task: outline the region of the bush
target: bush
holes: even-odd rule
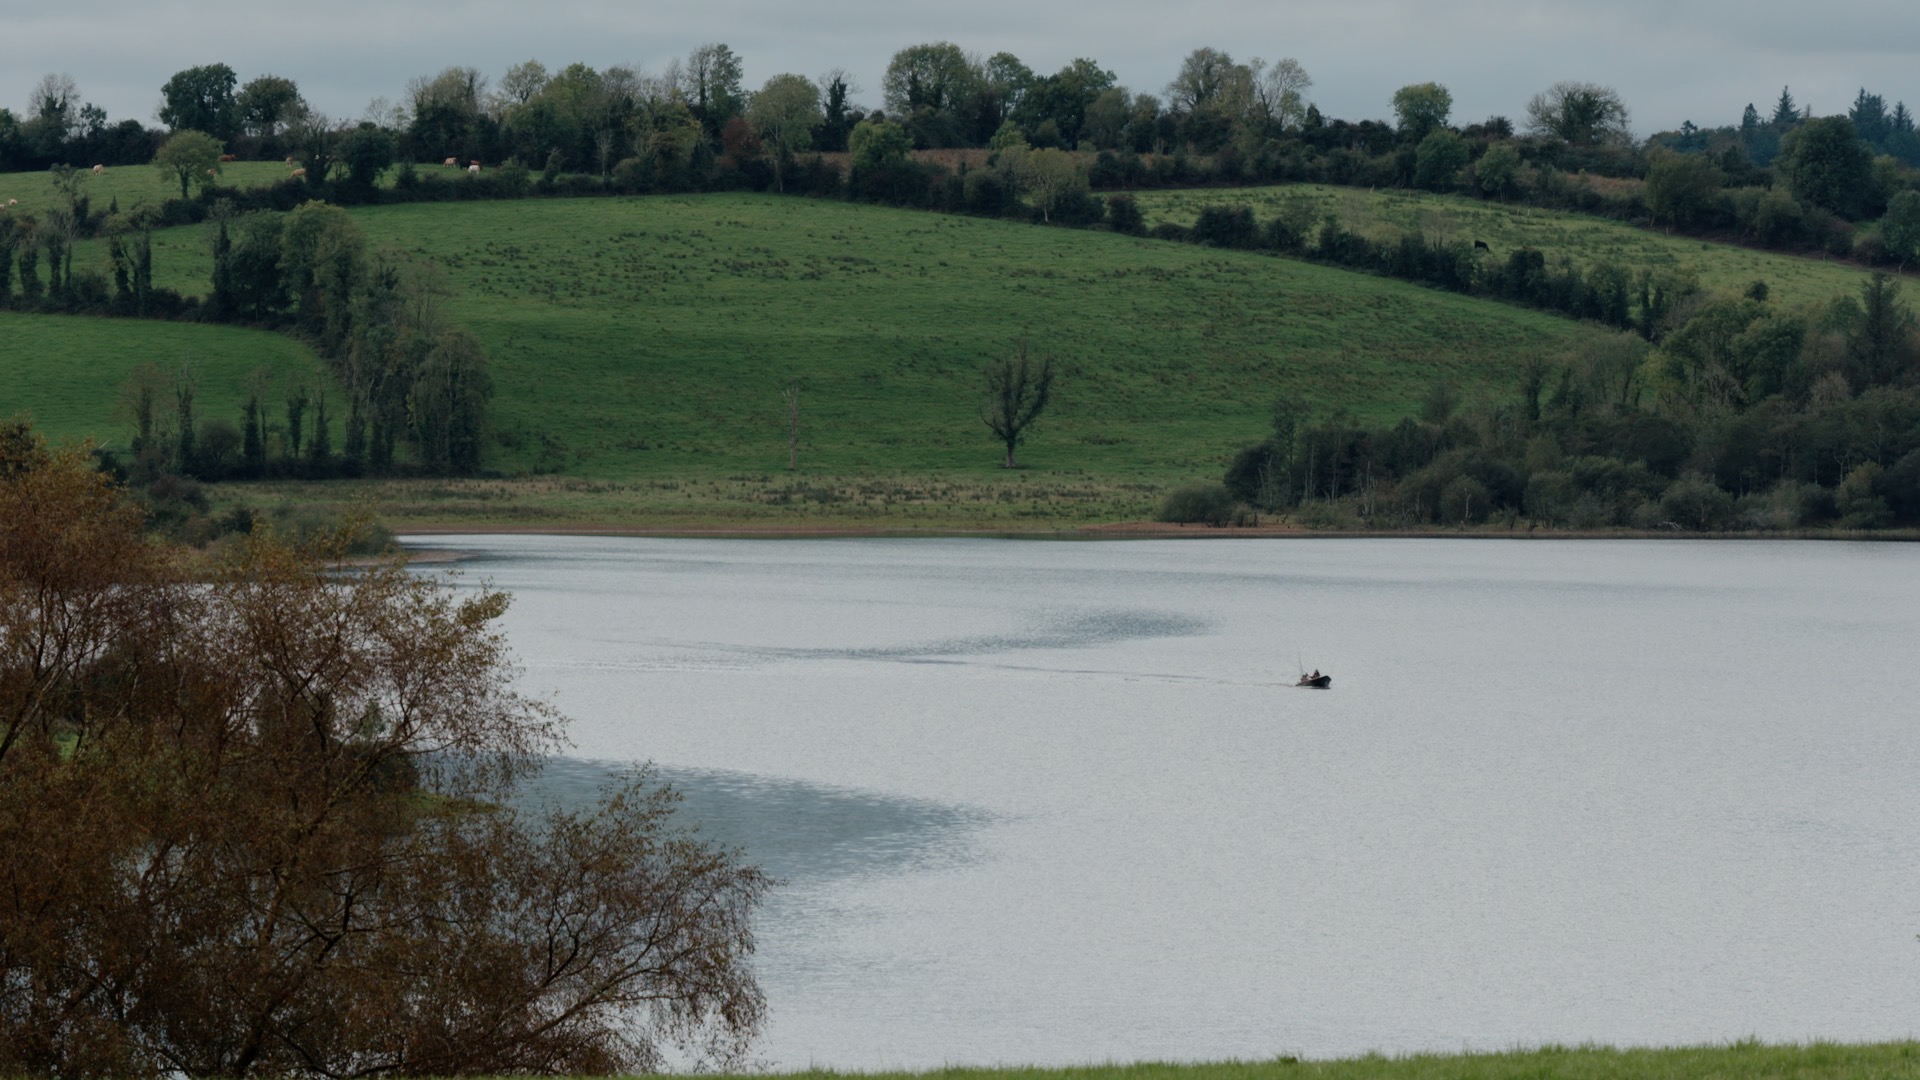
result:
[[[1145,232],[1144,216],[1133,196],[1122,193],[1107,197],[1107,209],[1108,223],[1114,231],[1138,236]]]
[[[1566,522],[1580,496],[1569,473],[1558,471],[1540,471],[1531,475],[1525,489],[1524,508],[1528,515],[1557,526]]]
[[[1731,496],[1709,480],[1691,475],[1671,483],[1658,503],[1662,523],[1669,522],[1691,531],[1711,531],[1726,528],[1733,518],[1734,502]]]
[[[1469,475],[1459,475],[1447,483],[1441,493],[1439,503],[1439,518],[1444,523],[1478,524],[1485,521],[1493,508],[1493,496],[1487,486],[1479,480]]]
[[[1260,233],[1254,214],[1247,205],[1231,206],[1210,206],[1202,208],[1191,231],[1191,237],[1195,242],[1211,246],[1244,249],[1251,249],[1259,245]]]
[[[1876,462],[1867,462],[1855,468],[1841,482],[1835,492],[1836,508],[1840,516],[1839,527],[1851,529],[1867,529],[1885,526],[1892,522],[1892,512],[1880,489],[1885,470]]]
[[[1230,492],[1223,484],[1200,484],[1177,488],[1165,497],[1155,519],[1164,522],[1205,524],[1218,527],[1237,523],[1244,519]]]

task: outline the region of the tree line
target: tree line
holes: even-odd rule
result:
[[[454,197],[524,189],[528,173],[540,175],[545,190],[586,190],[679,191],[734,187],[786,190],[795,171],[808,170],[802,189],[915,203],[960,180],[936,165],[929,179],[901,174],[891,151],[1024,148],[1068,151],[1094,189],[1297,181],[1413,187],[1603,213],[1671,229],[1730,236],[1761,244],[1906,263],[1920,234],[1920,192],[1911,197],[1920,145],[1908,107],[1863,88],[1845,115],[1816,118],[1783,88],[1770,117],[1749,104],[1739,123],[1704,129],[1690,123],[1636,142],[1623,96],[1608,86],[1563,80],[1528,99],[1519,125],[1504,115],[1458,124],[1448,88],[1432,82],[1403,85],[1386,100],[1392,118],[1349,121],[1325,117],[1310,98],[1313,79],[1295,58],[1244,60],[1209,46],[1191,51],[1159,94],[1131,91],[1094,60],[1080,57],[1054,73],[1035,72],[1010,52],[981,58],[948,41],[899,49],[882,76],[880,107],[868,110],[853,100],[862,90],[843,69],[813,78],[783,72],[754,90],[743,85],[741,58],[722,42],[703,45],[654,74],[629,66],[548,68],[535,60],[512,66],[495,82],[470,66],[412,79],[399,102],[377,100],[359,120],[335,121],[309,108],[290,79],[265,74],[244,82],[224,63],[185,68],[162,86],[159,115],[172,135],[199,131],[236,156],[297,159],[316,193],[344,202],[376,199],[375,180],[397,162],[431,190],[400,197]],[[81,102],[70,78],[50,74],[35,89],[24,121],[0,109],[0,168],[88,163],[87,152],[111,130],[101,109]],[[446,160],[519,170],[503,185],[450,186],[427,168]],[[127,162],[152,160],[170,136],[158,131],[123,141]],[[862,163],[805,161],[807,155],[855,152],[878,146]],[[181,170],[181,185],[206,182],[204,170]],[[1637,181],[1624,187],[1591,184],[1588,177]]]
[[[371,248],[358,224],[339,206],[311,199],[284,213],[270,209],[241,210],[223,198],[202,207],[213,264],[209,293],[203,301],[155,286],[152,231],[166,216],[144,208],[122,214],[115,204],[97,218],[88,213],[82,174],[68,169],[67,202],[38,220],[0,216],[0,308],[59,313],[190,319],[284,330],[313,346],[345,393],[343,401],[330,402],[324,385],[300,383],[285,388],[283,429],[270,422],[275,408],[260,375],[253,379],[239,423],[198,415],[195,378],[185,369],[168,379],[143,366],[124,391],[123,409],[133,427],[128,476],[145,485],[163,474],[204,480],[381,475],[404,471],[467,475],[480,469],[492,384],[483,343],[446,313],[453,289],[438,264],[405,253]],[[73,244],[91,234],[105,238],[111,282],[96,268],[75,269]],[[47,278],[39,276],[40,254],[47,255]]]
[[[1536,357],[1507,396],[1468,403],[1452,380],[1436,380],[1416,415],[1372,427],[1295,395],[1275,400],[1268,436],[1236,454],[1218,486],[1181,491],[1161,512],[1169,519],[1228,523],[1256,510],[1315,524],[1394,528],[1438,525],[1711,531],[1920,526],[1920,323],[1893,278],[1876,273],[1853,295],[1794,311],[1778,306],[1760,281],[1735,296],[1686,287],[1673,294],[1650,335],[1622,334],[1560,358]]]

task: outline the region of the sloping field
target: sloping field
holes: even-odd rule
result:
[[[1370,234],[1394,234],[1415,229],[1430,237],[1487,243],[1495,259],[1522,245],[1538,248],[1551,258],[1564,253],[1583,266],[1606,259],[1628,269],[1692,266],[1706,288],[1737,292],[1756,279],[1766,281],[1774,300],[1790,304],[1823,301],[1837,295],[1855,295],[1867,272],[1856,266],[1809,257],[1768,252],[1642,229],[1611,219],[1418,192],[1374,191],[1319,185],[1291,185],[1276,187],[1140,192],[1135,196],[1149,226],[1164,223],[1191,225],[1202,207],[1210,205],[1248,205],[1263,224],[1278,215],[1284,204],[1305,202],[1321,217],[1333,213],[1345,226]],[[1908,275],[1909,282],[1920,283],[1920,276]]]
[[[170,198],[179,198],[178,180],[150,165],[110,166],[100,176],[86,172],[81,193],[90,200],[92,210],[106,210],[116,199],[122,211],[129,211],[143,202],[156,208]],[[50,171],[0,173],[0,207],[12,198],[20,201],[14,212],[38,214],[55,205],[64,205],[64,197],[56,192]],[[220,185],[240,188],[265,187],[289,176],[289,166],[277,162],[229,162],[221,165]]]
[[[28,413],[42,432],[54,440],[90,438],[110,446],[125,446],[130,422],[115,412],[121,388],[136,365],[149,361],[171,376],[185,366],[196,384],[195,407],[201,422],[218,417],[238,425],[248,379],[263,368],[270,378],[270,414],[278,415],[280,394],[296,377],[316,387],[323,385],[319,361],[306,347],[282,335],[228,327],[80,317],[29,315],[0,312],[0,419]],[[173,406],[169,399],[161,404],[164,412]]]
[[[721,195],[392,206],[354,211],[372,242],[428,256],[446,265],[456,290],[451,312],[489,344],[496,384],[494,467],[619,479],[783,468],[788,450],[783,386],[801,383],[801,466],[842,475],[994,470],[999,457],[980,418],[983,367],[1026,336],[1032,350],[1060,360],[1056,401],[1021,457],[1034,468],[1118,479],[1214,476],[1230,451],[1264,432],[1268,403],[1281,392],[1377,419],[1410,409],[1439,375],[1453,377],[1471,392],[1505,392],[1526,356],[1560,354],[1601,331],[1524,310],[1301,263],[1118,236],[795,198]],[[160,235],[157,282],[204,293],[210,261],[202,228]]]

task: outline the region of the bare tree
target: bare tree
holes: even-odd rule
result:
[[[983,411],[983,420],[998,439],[1004,443],[1006,451],[1004,468],[1018,468],[1014,451],[1049,403],[1054,374],[1051,356],[1043,358],[1036,368],[1030,361],[1027,342],[1023,336],[1018,343],[1015,355],[989,366],[986,371],[988,401]]]

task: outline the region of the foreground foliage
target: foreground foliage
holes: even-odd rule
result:
[[[172,552],[147,540],[138,511],[76,451],[49,451],[23,423],[0,428],[0,836],[0,1075],[405,1075],[658,1069],[669,1046],[725,1061],[757,1030],[764,1004],[747,962],[753,943],[748,920],[767,879],[670,827],[671,795],[633,780],[586,812],[527,816],[505,800],[561,734],[552,712],[511,692],[505,642],[491,627],[507,600],[486,590],[464,600],[388,561],[343,579],[323,573],[322,550],[294,550],[259,532],[226,565],[188,577]]]

